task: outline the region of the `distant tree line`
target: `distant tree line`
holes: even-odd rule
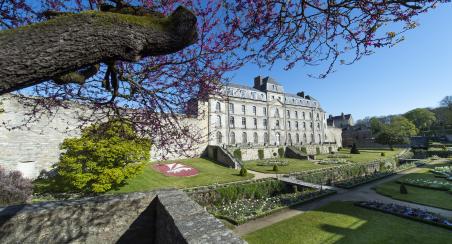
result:
[[[452,96],[447,96],[440,101],[440,106],[435,108],[417,108],[400,115],[392,115],[376,117],[367,117],[361,120],[358,120],[356,124],[370,128],[374,137],[376,142],[382,144],[391,146],[398,144],[404,144],[409,142],[409,137],[417,135],[435,135],[452,134]]]

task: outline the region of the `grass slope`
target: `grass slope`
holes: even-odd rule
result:
[[[254,176],[250,173],[245,177],[239,176],[239,171],[234,169],[227,168],[214,163],[208,160],[200,158],[191,159],[168,161],[171,162],[180,162],[198,169],[199,173],[198,175],[190,177],[178,177],[166,176],[156,171],[152,167],[153,163],[150,163],[145,169],[143,173],[134,178],[129,180],[125,186],[123,186],[116,190],[109,192],[112,193],[119,193],[143,191],[147,191],[162,188],[168,188],[172,187],[179,188],[184,188],[196,186],[237,181],[250,179]]]
[[[394,151],[382,149],[362,149],[364,150],[359,149],[360,153],[361,154],[350,154],[350,149],[342,149],[338,151],[339,154],[352,156],[346,160],[351,161],[357,163],[363,163],[379,159],[390,158],[392,158],[398,154],[401,150],[402,149],[395,149]],[[323,159],[327,158],[328,154],[323,154],[325,155],[319,155],[318,154],[317,159]],[[386,154],[385,156],[381,156],[382,151]]]
[[[408,189],[408,194],[400,194],[400,184],[395,181],[391,181],[382,184],[376,187],[376,192],[383,195],[396,199],[430,206],[437,207],[445,209],[452,210],[452,194],[446,191],[430,189],[408,185],[406,185],[407,191]],[[413,179],[417,178],[430,179],[438,181],[446,181],[446,179],[436,178],[433,174],[429,172],[430,168],[441,166],[444,166],[445,164],[436,164],[431,165],[427,165],[424,169],[415,173],[409,174],[404,176],[399,179],[400,180],[411,178]]]
[[[379,159],[394,157],[401,150],[397,149],[393,151],[382,149],[371,150],[371,149],[364,150],[360,150],[361,154],[350,154],[350,149],[340,149],[339,154],[349,155],[352,157],[345,160],[351,161],[357,163],[363,163]],[[334,164],[326,164],[324,165],[316,164],[312,161],[287,158],[282,159],[289,162],[289,165],[285,166],[280,166],[278,173],[283,173],[298,172],[315,169],[323,168],[327,167],[338,166]],[[266,161],[264,160],[254,160],[245,162],[245,167],[254,171],[265,173],[274,173],[273,166],[258,166],[257,164],[261,161]],[[319,159],[327,159],[329,154],[324,154],[322,155],[317,155],[316,158]],[[386,156],[381,156],[382,151],[386,153]]]
[[[308,212],[278,223],[272,225],[247,235],[243,238],[251,244],[256,243],[270,243],[275,244],[280,243],[284,244],[299,243],[307,244],[312,243],[358,244],[365,243],[385,244],[416,243],[451,243],[452,237],[451,232],[445,229],[391,215],[354,206],[350,203],[344,202],[334,202],[317,210]]]

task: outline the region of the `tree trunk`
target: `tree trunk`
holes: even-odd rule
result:
[[[195,42],[197,38],[196,23],[196,16],[185,8],[179,7],[170,17],[140,16],[107,12],[88,11],[76,14],[68,14],[43,22],[11,30],[0,31],[0,95],[56,78],[62,75],[110,60],[135,61],[147,56],[163,55],[176,52]]]

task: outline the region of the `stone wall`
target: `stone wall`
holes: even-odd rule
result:
[[[82,113],[88,114],[85,108],[74,103],[70,108],[60,108],[51,114],[47,113],[43,114],[38,121],[28,122],[30,109],[22,106],[14,95],[1,95],[0,101],[4,110],[0,115],[0,167],[4,167],[8,170],[19,170],[28,178],[36,178],[42,170],[47,170],[51,169],[52,165],[58,162],[60,153],[60,146],[65,138],[80,136],[80,130],[81,124],[76,115]],[[181,137],[180,145],[175,145],[168,150],[164,151],[160,149],[154,144],[151,149],[151,161],[161,160],[164,156],[168,159],[177,159],[189,157],[199,157],[207,145],[207,135],[205,135],[205,143],[192,143]],[[206,131],[207,121],[202,117],[180,119],[180,123],[187,126],[194,133],[200,134],[197,131]],[[191,148],[183,148],[181,145],[190,145],[195,145]],[[14,129],[13,128],[22,125],[27,125]]]
[[[218,220],[208,213],[202,207],[192,200],[183,192],[175,190],[168,190],[143,193],[133,193],[114,196],[105,196],[88,198],[77,200],[51,202],[29,205],[18,205],[0,209],[0,243],[126,243],[246,243],[237,237]]]
[[[233,156],[230,152],[225,149],[218,146],[207,146],[205,156],[215,162],[223,166],[231,168],[237,169],[241,168],[240,162],[236,159]]]
[[[242,161],[257,160],[259,159],[258,154],[259,149],[264,151],[264,159],[279,158],[278,148],[284,148],[285,152],[285,146],[269,146],[265,147],[243,147],[239,148],[235,147],[228,147],[227,149],[232,155],[235,149],[240,149],[242,156]],[[316,155],[317,151],[317,148],[319,148],[321,154],[326,154],[331,152],[329,151],[337,152],[338,148],[336,144],[330,144],[316,145],[315,144],[311,145],[293,146],[299,149],[302,147],[306,148],[307,154],[310,155]]]

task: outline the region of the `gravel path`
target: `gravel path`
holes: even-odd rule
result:
[[[392,176],[387,177],[349,190],[343,190],[334,195],[329,196],[312,202],[292,207],[275,213],[246,223],[238,226],[233,231],[240,236],[242,236],[273,224],[301,214],[307,211],[316,209],[329,203],[336,201],[377,201],[387,203],[394,203],[415,208],[425,209],[425,210],[439,214],[446,217],[452,218],[452,211],[436,208],[418,204],[401,201],[377,194],[372,188],[382,183],[394,180],[406,174],[413,173],[421,169],[422,168],[416,168],[404,171]],[[273,174],[264,174],[256,172],[256,177],[267,178],[276,176]],[[249,172],[255,174],[255,172]]]

